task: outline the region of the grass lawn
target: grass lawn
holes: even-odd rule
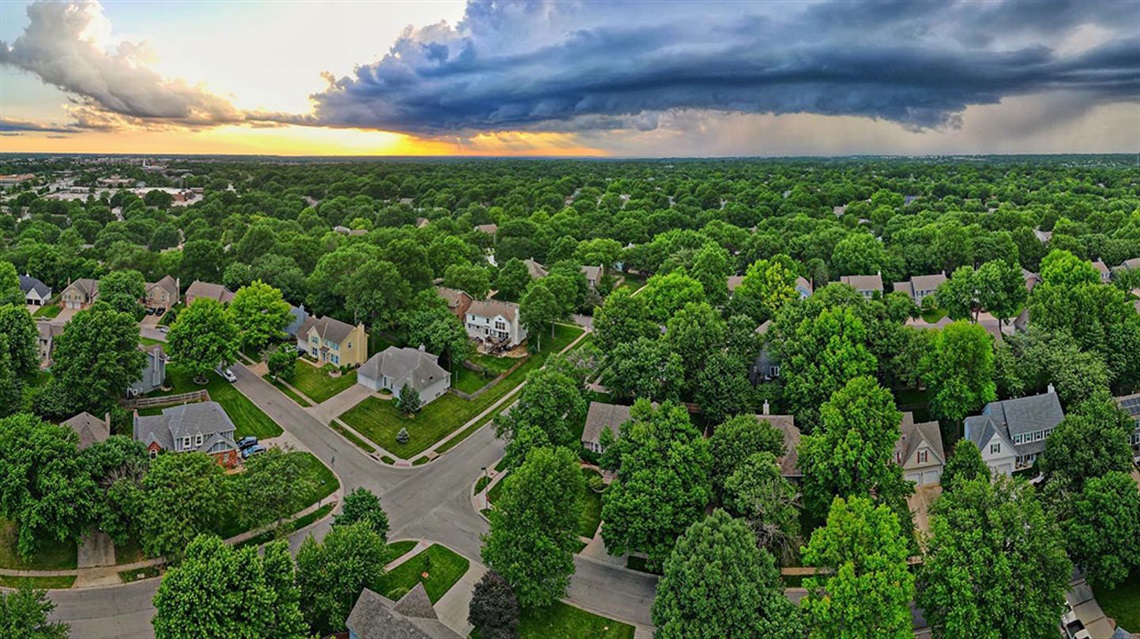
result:
[[[579,537],[593,538],[601,521],[602,495],[590,489],[587,483],[580,501]],[[591,469],[581,468],[583,478],[588,481],[589,477],[600,474]]]
[[[501,495],[506,477],[502,477],[487,493],[487,498],[489,502],[493,504],[499,497]]]
[[[390,543],[386,546],[389,552],[389,561],[393,561],[401,557],[411,551],[416,546],[417,542],[414,540],[404,540]]]
[[[147,347],[157,345],[161,345],[166,343],[159,340],[154,339],[140,336],[139,341],[140,344]]]
[[[473,494],[477,494],[483,490],[490,481],[490,477],[484,475],[479,478],[474,486]]]
[[[130,583],[135,581],[157,577],[162,573],[157,566],[149,566],[140,569],[118,572],[120,579],[125,583]]]
[[[335,506],[335,502],[324,505],[310,513],[282,525],[280,530],[270,530],[254,536],[237,544],[238,548],[252,545],[257,546],[268,543],[280,538],[284,538],[289,533],[299,530],[328,515]]]
[[[494,379],[494,376],[485,376],[475,371],[459,366],[455,372],[452,386],[458,390],[466,393],[471,394],[480,389]]]
[[[33,557],[31,561],[26,563],[21,560],[17,551],[17,528],[14,522],[0,519],[0,568],[22,570],[54,570],[73,569],[77,567],[77,545],[70,542],[62,543],[46,540],[42,541],[40,550]]]
[[[339,433],[350,441],[355,445],[368,453],[373,453],[376,449],[370,444],[362,440],[354,433],[335,421],[329,423],[329,426]],[[395,463],[394,459],[386,463]]]
[[[357,380],[357,374],[355,370],[334,378],[322,369],[298,360],[295,365],[296,375],[290,383],[306,396],[319,403],[323,402],[342,392],[355,384]]]
[[[0,575],[0,586],[11,588],[29,587],[35,589],[49,590],[50,589],[70,589],[76,580],[76,576],[38,577],[12,577]]]
[[[437,602],[469,569],[470,561],[440,544],[433,544],[429,548],[396,567],[383,578],[379,586],[379,592],[390,599],[397,600],[421,581],[432,603]],[[429,576],[425,581],[422,576],[422,572],[428,572]]]
[[[306,469],[306,475],[314,480],[313,487],[305,494],[301,495],[293,506],[292,511],[297,513],[331,494],[339,487],[339,483],[332,471],[326,467],[314,456],[307,452],[295,451],[287,454],[303,458]],[[224,539],[243,533],[248,529],[241,520],[238,512],[234,512],[225,518],[226,523],[218,534]],[[241,475],[228,475],[226,479],[236,482]],[[300,524],[306,526],[311,521]],[[240,509],[239,503],[235,507]]]
[[[37,319],[52,319],[58,316],[62,310],[62,306],[57,304],[41,306],[33,313],[33,317]]]
[[[1093,589],[1096,600],[1100,603],[1106,615],[1115,619],[1120,626],[1130,630],[1140,628],[1140,570],[1134,570],[1129,578],[1112,590],[1097,588]]]
[[[921,317],[925,321],[932,324],[937,322],[947,316],[947,312],[939,307],[931,311],[922,313]]]
[[[261,377],[274,386],[280,391],[300,406],[307,407],[314,405],[312,403],[304,399],[283,383],[277,380],[271,375],[267,373]]]
[[[283,432],[280,426],[274,422],[262,411],[231,384],[212,372],[209,375],[209,383],[204,387],[195,383],[189,374],[185,373],[175,363],[167,366],[167,383],[173,387],[169,392],[160,391],[151,395],[177,394],[204,389],[209,392],[211,399],[219,403],[236,426],[236,434],[238,438],[250,435],[263,439],[279,436]]]
[[[633,626],[597,615],[561,602],[557,602],[549,607],[522,611],[518,629],[520,639],[608,639],[612,638],[631,639],[635,635]]]
[[[387,450],[405,459],[409,459],[426,449],[473,418],[522,383],[531,371],[541,367],[549,355],[563,349],[583,331],[577,326],[557,325],[556,338],[545,340],[541,351],[533,355],[499,384],[474,400],[467,401],[449,392],[427,405],[414,417],[406,417],[396,409],[393,402],[370,397],[342,415],[341,419],[360,433]],[[396,437],[400,429],[406,427],[410,436],[407,444],[397,443]],[[515,361],[507,360],[506,368]]]

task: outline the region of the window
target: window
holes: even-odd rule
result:
[[[990,454],[1001,454],[1001,447],[1000,443],[995,443],[990,445]]]
[[[1045,435],[1043,431],[1038,431],[1034,433],[1034,441],[1039,441],[1043,439]]]
[[[203,435],[200,433],[196,435],[195,440],[195,446],[201,446],[203,442]]]
[[[191,443],[191,438],[190,436],[186,436],[183,440],[183,449],[187,449],[190,447]]]
[[[152,460],[157,458],[157,450],[155,449],[150,449],[149,452],[149,456]]]
[[[928,460],[928,451],[923,450],[918,452],[917,456],[918,460],[918,463],[926,463]]]
[[[780,373],[780,365],[774,365],[770,367],[770,373],[772,377],[779,377]]]
[[[350,342],[348,342],[346,348],[351,349],[352,347],[352,343]]]

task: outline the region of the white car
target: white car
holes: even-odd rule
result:
[[[231,369],[227,368],[222,370],[219,374],[228,382],[233,383],[237,381],[237,377],[232,371]]]

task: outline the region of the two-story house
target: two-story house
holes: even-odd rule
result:
[[[1107,284],[1111,282],[1111,270],[1103,261],[1098,259],[1092,263],[1094,267],[1099,272],[1100,278],[1102,283]]]
[[[214,299],[223,304],[227,304],[231,302],[234,295],[229,289],[222,285],[195,280],[186,291],[185,298],[186,305],[190,305],[196,300],[200,298],[207,298]]]
[[[225,467],[231,468],[237,465],[239,457],[238,448],[234,440],[236,428],[219,403],[210,401],[165,408],[159,416],[139,416],[136,411],[133,418],[133,437],[145,445],[152,458],[162,451],[173,453],[198,452],[209,454]]]
[[[459,319],[461,323],[465,323],[468,309],[473,301],[472,297],[462,290],[444,287],[437,287],[437,292],[447,303],[449,311]]]
[[[604,452],[604,448],[601,444],[602,432],[608,430],[616,439],[619,434],[621,425],[630,420],[631,406],[620,405],[597,402],[590,402],[581,439],[581,443],[586,449],[599,454]]]
[[[98,296],[98,292],[99,284],[98,280],[87,278],[81,278],[71,282],[62,292],[60,296],[61,302],[66,309],[82,309],[86,308],[95,302]]]
[[[297,333],[297,349],[316,360],[320,365],[329,364],[339,367],[353,367],[363,365],[368,358],[368,336],[362,323],[354,326],[330,317],[309,317]]]
[[[51,364],[51,359],[54,347],[54,340],[63,333],[64,325],[55,322],[47,321],[37,321],[36,323],[38,334],[38,352],[41,367],[46,367]]]
[[[134,397],[146,394],[158,389],[163,385],[166,375],[166,366],[167,358],[161,345],[156,344],[151,346],[142,346],[138,347],[146,354],[145,364],[139,379],[130,385],[125,393],[129,397]]]
[[[883,284],[881,274],[873,275],[858,275],[842,276],[840,279],[842,283],[850,286],[867,299],[871,299],[876,292],[881,296],[883,292]]]
[[[964,436],[978,446],[983,459],[994,472],[1010,475],[1015,470],[1031,466],[1044,450],[1046,438],[1065,417],[1054,389],[1050,383],[1047,393],[986,404],[981,415],[966,417],[964,424]]]
[[[144,304],[148,308],[163,308],[168,309],[178,303],[180,298],[180,284],[179,280],[168,275],[155,282],[146,284]]]
[[[451,384],[451,375],[438,364],[438,356],[427,352],[422,344],[418,349],[414,348],[403,348],[392,346],[373,356],[358,369],[357,383],[374,391],[385,389],[397,396],[406,384],[418,393],[421,401],[425,405],[446,393]]]
[[[19,280],[20,287],[25,299],[25,303],[29,306],[39,307],[47,304],[52,295],[52,289],[40,280],[34,277],[27,275],[20,275]]]
[[[1130,443],[1134,449],[1140,450],[1140,393],[1136,393],[1130,395],[1114,398],[1120,409],[1129,414],[1133,419],[1135,423],[1135,427],[1130,435]]]
[[[912,299],[916,304],[921,306],[924,299],[934,294],[940,285],[948,279],[944,273],[937,274],[914,276],[909,280],[901,282],[894,283],[893,288],[894,292],[902,292]]]
[[[523,342],[527,336],[526,328],[520,322],[518,304],[493,299],[491,300],[473,300],[468,309],[465,321],[465,327],[469,336],[486,344],[511,348]]]
[[[903,467],[904,479],[915,483],[917,488],[940,484],[940,479],[946,461],[939,423],[935,421],[915,424],[912,412],[904,412],[900,427],[900,436],[895,445],[894,452],[895,463]]]

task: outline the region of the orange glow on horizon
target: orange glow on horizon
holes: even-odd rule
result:
[[[230,125],[210,129],[194,130],[181,129],[159,130],[132,129],[110,132],[92,131],[68,135],[53,135],[40,133],[0,136],[0,153],[103,153],[171,155],[185,154],[313,156],[606,156],[607,152],[585,146],[573,134],[517,132],[513,131],[479,134],[471,138],[422,138],[400,133],[354,129],[340,129],[294,126],[258,127]]]

